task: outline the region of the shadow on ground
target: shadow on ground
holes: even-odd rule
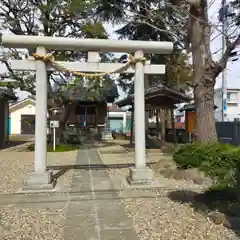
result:
[[[149,149],[160,149],[162,145],[161,144],[159,140],[157,142],[154,138],[154,140],[149,138],[146,142],[146,148]],[[125,144],[120,144],[120,146],[121,146],[128,150],[129,151],[134,151],[135,149],[135,143],[129,144],[131,143],[127,143]]]
[[[238,194],[234,191],[228,189],[226,190],[217,190],[207,191],[204,193],[198,193],[193,191],[185,190],[174,191],[169,193],[168,197],[173,201],[190,204],[194,209],[194,210],[199,212],[210,218],[217,224],[222,224],[227,227],[231,229],[235,232],[238,237],[240,237],[240,205],[239,198]]]
[[[9,142],[5,143],[1,146],[0,145],[0,150],[6,149],[9,148],[18,146],[28,142],[29,141],[7,141]]]
[[[47,169],[57,171],[53,176],[53,177],[56,181],[57,179],[68,171],[72,169],[76,169],[89,170],[89,169],[94,170],[113,169],[118,169],[134,167],[135,165],[134,163],[124,164],[118,163],[120,164],[93,164],[87,165],[89,164],[75,165],[70,165],[48,166]],[[146,165],[150,166],[152,164],[156,163],[155,162],[151,162]]]
[[[85,140],[81,143],[80,148],[83,149],[93,149],[101,147],[101,148],[115,146],[119,145],[119,144],[115,142],[101,141],[89,140]]]

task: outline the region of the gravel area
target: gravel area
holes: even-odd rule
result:
[[[164,178],[159,174],[156,174],[156,178],[159,182],[164,181],[166,187],[158,188],[152,188],[148,190],[140,189],[136,189],[132,191],[138,191],[139,195],[149,195],[145,192],[151,192],[150,197],[154,191],[156,197],[140,198],[127,198],[124,190],[120,192],[125,208],[125,210],[132,219],[134,228],[138,235],[139,239],[144,240],[202,240],[232,240],[239,239],[232,230],[226,228],[222,225],[217,225],[204,215],[194,210],[190,203],[184,203],[172,200],[167,196],[172,192],[182,190],[186,190],[196,192],[201,192],[205,189],[203,186],[195,184],[191,181],[170,179]],[[126,169],[111,169],[107,171],[111,177],[119,176],[124,178],[128,176],[130,170]],[[101,155],[103,162],[109,162],[109,154],[103,154]],[[122,163],[128,163],[130,154],[126,154],[126,158],[122,157]],[[166,159],[164,159],[164,164],[166,164]]]
[[[138,235],[140,240],[155,239],[198,240],[219,240],[234,239],[234,233],[222,226],[216,225],[205,217],[199,213],[195,212],[193,208],[189,205],[171,201],[168,197],[164,196],[154,199],[125,199],[124,201],[126,213],[133,218],[133,225]]]
[[[22,185],[24,178],[27,174],[29,172],[33,169],[33,157],[34,157],[33,153],[11,152],[0,152],[0,167],[1,171],[0,178],[0,195],[15,193]]]
[[[138,235],[139,239],[144,240],[202,240],[215,240],[238,239],[232,230],[230,230],[221,225],[215,225],[212,221],[202,214],[194,210],[190,203],[184,203],[171,200],[168,196],[168,194],[174,191],[182,189],[183,190],[192,190],[196,192],[202,192],[203,187],[187,181],[178,181],[164,178],[165,183],[169,187],[159,189],[154,187],[150,190],[143,190],[139,189],[135,190],[141,195],[146,195],[146,192],[154,192],[157,197],[147,198],[126,198],[124,191],[120,192],[120,195],[124,204],[128,216],[132,217],[134,228]],[[128,169],[116,169],[108,171],[111,176],[128,176]]]
[[[23,181],[27,179],[27,174],[33,170],[34,156],[34,152],[0,152],[0,167],[1,171],[0,178],[0,195],[10,194],[14,193],[22,187]],[[48,153],[48,166],[57,166],[56,170],[54,170],[54,174],[61,170],[66,169],[66,165],[75,165],[77,151],[71,151],[73,152],[53,153]],[[58,178],[58,183],[57,187],[65,191],[70,187],[71,183],[71,179],[73,170],[69,169],[68,170],[69,166],[67,166],[67,171]]]
[[[9,205],[0,208],[0,238],[6,240],[31,240],[35,239],[44,240],[63,240],[64,224],[68,203],[69,202],[58,202],[41,204],[41,202],[32,206],[20,205],[16,206],[9,201]],[[23,182],[26,178],[28,173],[33,170],[34,152],[0,152],[0,166],[1,170],[0,179],[0,195],[13,194],[21,188]],[[62,174],[58,179],[56,188],[60,189],[60,191],[68,192],[71,186],[73,170],[70,166],[76,164],[76,159],[77,151],[71,151],[73,152],[48,153],[48,166],[53,167],[53,174],[57,174],[60,170]]]
[[[51,208],[20,208],[10,207],[0,208],[0,233],[1,239],[8,240],[34,240],[32,239],[41,240],[48,240],[52,239],[57,240],[63,240],[63,229],[62,227],[64,223],[66,212],[66,208],[57,208],[51,205]]]

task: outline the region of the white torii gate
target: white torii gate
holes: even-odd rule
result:
[[[37,54],[46,55],[47,53],[46,49],[63,50],[88,51],[89,55],[88,62],[56,62],[59,64],[74,71],[89,72],[106,72],[117,69],[124,65],[120,63],[99,63],[97,59],[98,52],[119,52],[130,53],[135,52],[135,57],[140,58],[144,57],[144,53],[169,54],[173,51],[173,44],[169,42],[139,41],[119,40],[91,39],[80,39],[56,37],[29,36],[17,35],[2,35],[2,45],[5,47],[18,48],[37,49]],[[34,171],[25,185],[24,189],[29,190],[53,189],[51,172],[46,170],[47,164],[47,71],[56,71],[50,64],[46,64],[42,61],[28,60],[11,60],[10,65],[13,70],[20,70],[36,71],[36,94],[35,139],[35,154]],[[145,64],[140,61],[136,63],[134,68],[125,69],[124,72],[129,73],[135,73],[134,88],[135,130],[135,168],[130,169],[130,183],[137,184],[150,183],[153,177],[151,169],[146,166],[145,145],[145,110],[144,87],[144,74],[165,74],[165,65],[157,65]]]

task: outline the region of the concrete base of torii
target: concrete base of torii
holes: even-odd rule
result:
[[[128,178],[127,179],[129,184],[134,185],[145,185],[152,184],[153,182],[153,171],[152,169],[148,167],[143,167],[145,168],[130,168],[129,174],[130,173]]]
[[[28,180],[25,181],[23,186],[21,190],[23,192],[39,192],[43,191],[43,192],[47,191],[51,191],[54,189],[55,183],[55,182],[52,175],[52,171],[47,171],[43,173],[38,173],[34,172],[30,173]]]

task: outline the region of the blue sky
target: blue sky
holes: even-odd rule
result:
[[[240,68],[240,58],[239,60],[234,62],[230,61],[229,61],[226,69],[227,73],[227,87],[230,88],[240,88],[240,73],[238,69]],[[221,5],[221,0],[211,0],[210,3],[212,3],[212,4],[209,9],[209,18],[213,25],[219,25],[218,16],[218,12]],[[216,52],[220,50],[221,48],[221,36],[216,37],[218,35],[219,35],[219,31],[215,30],[213,34],[212,38],[217,37],[215,39],[211,44],[211,48],[212,52]],[[215,88],[220,88],[222,85],[221,75],[219,75],[219,76],[216,83]],[[221,50],[219,53],[214,55],[214,60],[218,60],[221,56]],[[238,46],[238,50],[240,51],[240,46]]]

